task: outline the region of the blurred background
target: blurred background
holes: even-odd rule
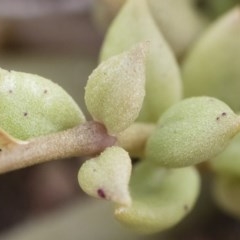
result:
[[[197,206],[193,213],[185,221],[168,233],[152,236],[140,236],[122,227],[113,219],[111,206],[107,203],[89,198],[80,190],[77,181],[77,175],[82,159],[70,159],[48,163],[9,173],[0,176],[0,240],[11,240],[50,239],[64,240],[85,239],[83,240],[102,239],[176,239],[181,240],[240,239],[240,226],[238,222],[218,210],[212,203],[207,184],[203,184],[203,189]],[[83,99],[84,89],[88,76],[97,65],[99,51],[107,24],[115,13],[103,14],[105,20],[100,23],[98,20],[99,16],[95,12],[99,0],[20,0],[16,1],[0,0],[0,67],[20,71],[38,74],[59,83],[66,91],[70,93],[83,110],[87,114]],[[199,7],[203,7],[202,1],[198,1]],[[205,175],[205,179],[211,178]]]

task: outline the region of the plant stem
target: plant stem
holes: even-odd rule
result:
[[[107,147],[114,145],[116,141],[115,137],[108,135],[105,127],[101,124],[97,122],[91,121],[92,122],[87,122],[71,129],[45,136],[42,136],[31,140],[25,144],[19,144],[14,146],[9,150],[7,149],[0,153],[0,173],[3,173],[14,170],[49,161],[59,159],[71,157],[82,156],[96,155],[102,151]]]

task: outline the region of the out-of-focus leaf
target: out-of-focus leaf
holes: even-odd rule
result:
[[[175,225],[185,217],[193,207],[199,192],[199,186],[200,188],[198,172],[193,167],[177,169],[162,169],[153,165],[150,165],[146,160],[140,163],[134,170],[130,184],[130,190],[132,198],[132,205],[128,207],[121,206],[117,206],[115,210],[115,215],[118,220],[132,229],[142,233],[152,233],[162,231]]]
[[[191,50],[183,63],[182,70],[183,74],[184,92],[186,97],[195,96],[202,96],[204,95],[216,97],[227,103],[234,111],[240,111],[240,66],[239,68],[240,59],[240,8],[236,6],[236,8],[214,22]]]
[[[124,5],[112,23],[106,35],[101,51],[101,61],[120,53],[128,49],[133,45],[140,41],[149,41],[149,52],[146,59],[146,94],[141,112],[140,111],[139,121],[152,122],[156,122],[161,114],[170,106],[180,100],[182,96],[182,84],[178,66],[174,55],[155,23],[152,17],[146,0],[129,0]]]

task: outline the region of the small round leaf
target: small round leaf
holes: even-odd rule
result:
[[[85,118],[79,108],[70,95],[69,95],[59,86],[51,81],[39,76],[31,74],[0,69],[0,127],[12,136],[23,140],[38,136],[60,131],[73,127],[85,121]]]

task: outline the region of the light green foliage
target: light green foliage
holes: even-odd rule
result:
[[[236,8],[220,19],[212,24],[212,25],[209,29],[198,42],[189,54],[189,55],[184,62],[182,71],[183,73],[184,87],[185,95],[190,96],[207,95],[216,97],[227,103],[235,112],[240,110],[239,96],[240,88],[240,69],[239,65],[240,59],[240,12],[239,8]]]
[[[235,216],[240,219],[240,178],[232,178],[224,177],[220,176],[222,177],[215,177],[214,181],[213,190],[215,200],[218,205],[227,212],[234,216]]]
[[[240,135],[238,134],[231,142],[224,151],[215,158],[214,159],[210,161],[211,168],[218,174],[225,176],[239,177],[240,179]]]
[[[186,99],[173,106],[167,111],[163,115],[159,120],[159,124],[156,130],[149,139],[146,148],[146,155],[148,159],[162,166],[171,167],[180,167],[187,166],[199,163],[203,161],[211,159],[224,150],[224,149],[229,143],[232,137],[237,134],[240,128],[240,119],[226,104],[221,101],[211,97],[196,97],[192,98]]]
[[[196,0],[98,0],[93,13],[101,28],[105,28],[121,6],[121,10],[114,20],[107,34],[99,56],[102,63],[90,74],[85,90],[85,100],[87,108],[95,122],[90,122],[67,131],[30,141],[23,140],[64,130],[85,122],[85,118],[76,103],[62,88],[48,80],[35,75],[0,69],[0,150],[5,149],[1,155],[0,173],[43,161],[82,154],[95,156],[82,164],[78,174],[79,185],[89,195],[96,198],[108,200],[114,204],[114,216],[123,224],[140,233],[149,234],[163,231],[176,225],[187,216],[192,209],[198,196],[200,187],[200,177],[193,165],[209,160],[211,169],[216,175],[213,189],[216,202],[228,212],[240,218],[240,134],[230,143],[232,138],[240,132],[240,117],[232,111],[240,109],[240,7],[232,11],[212,25],[189,53],[186,59],[182,58],[207,23],[206,18],[196,9]],[[206,0],[207,7],[212,8],[217,12],[227,8],[237,0],[228,1]],[[183,60],[182,71],[184,80],[185,96],[195,96],[181,101],[182,96],[182,85],[179,67],[175,55]],[[144,159],[135,165],[132,176],[132,163],[129,155]]]
[[[157,0],[148,0],[151,11],[155,20],[165,37],[177,56],[182,56],[185,52],[201,33],[205,28],[207,24],[206,18],[199,12],[194,4],[194,0],[180,0],[182,1],[170,0],[165,1]]]
[[[168,45],[159,31],[149,11],[147,4],[145,0],[129,0],[122,8],[110,27],[106,36],[101,52],[101,61],[120,53],[130,47],[137,42],[148,40],[150,41],[149,54],[147,55],[146,72],[146,95],[141,113],[140,114],[139,120],[143,121],[156,122],[163,111],[173,104],[180,100],[182,91],[179,69],[174,56]]]
[[[126,151],[119,147],[114,146],[108,148],[97,157],[89,160],[84,163],[80,169],[78,177],[79,183],[83,190],[88,194],[94,197],[106,199],[112,201],[121,205],[131,205],[131,198],[128,189],[128,185],[130,178],[132,166],[130,157]]]
[[[148,43],[144,41],[144,43],[139,44],[130,50],[122,53],[122,54],[115,56],[105,61],[97,67],[89,77],[85,91],[85,101],[89,111],[95,120],[104,124],[110,133],[115,134],[124,130],[134,122],[140,111],[145,94],[145,56]]]
[[[175,225],[187,215],[192,208],[197,198],[200,186],[198,172],[192,167],[187,168],[167,170],[150,165],[147,161],[144,161],[134,168],[134,169],[130,184],[130,188],[132,199],[132,205],[128,207],[120,206],[116,206],[115,213],[116,218],[124,224],[142,233],[152,233],[164,230]]]
[[[42,77],[31,74],[0,69],[0,127],[12,136],[23,140],[42,135],[67,129],[75,126],[85,121],[85,119],[80,109],[71,97],[58,85]]]

